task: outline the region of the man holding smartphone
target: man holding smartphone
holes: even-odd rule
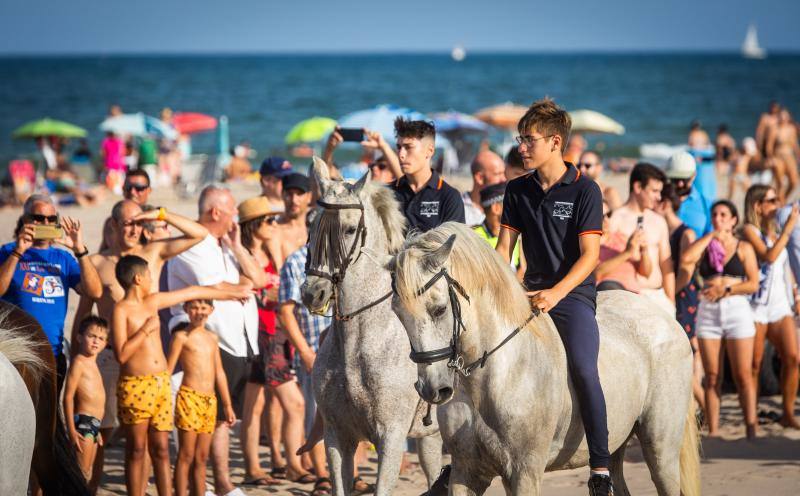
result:
[[[92,298],[99,298],[102,293],[101,280],[83,242],[80,221],[67,217],[60,219],[49,197],[42,195],[32,195],[25,203],[15,232],[16,240],[0,247],[0,292],[3,300],[18,306],[33,316],[41,325],[50,342],[57,363],[57,384],[60,392],[66,372],[66,358],[62,350],[69,289],[73,289]],[[74,258],[68,251],[52,246],[59,243],[73,252]]]
[[[398,118],[395,122],[395,131],[399,163],[403,175],[392,186],[397,199],[401,205],[401,209],[408,221],[409,230],[414,229],[425,232],[448,221],[465,222],[465,211],[464,204],[458,191],[443,180],[431,167],[431,162],[435,152],[435,129],[433,124],[422,120],[414,121]]]

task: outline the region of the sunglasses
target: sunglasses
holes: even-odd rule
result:
[[[385,163],[381,162],[377,162],[369,165],[369,169],[371,170],[374,168],[376,168],[382,171],[386,170],[389,166]]]
[[[778,198],[776,197],[772,197],[774,198],[764,198],[762,201],[763,203],[776,204],[778,203]]]
[[[150,188],[150,186],[148,185],[129,184],[125,185],[125,190],[129,191],[134,190],[138,192],[142,192]]]
[[[30,214],[30,219],[35,222],[40,223],[45,223],[56,224],[59,219],[58,215],[52,215],[48,216],[39,214]]]
[[[262,223],[265,223],[269,225],[273,225],[277,223],[278,219],[278,216],[267,216],[262,219]]]
[[[580,163],[578,163],[578,168],[587,169],[589,169],[595,165],[597,164],[582,162]]]

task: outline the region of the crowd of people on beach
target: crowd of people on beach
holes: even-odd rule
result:
[[[103,239],[86,242],[80,220],[60,215],[50,196],[35,194],[26,199],[12,241],[0,248],[0,292],[2,299],[21,307],[39,320],[55,354],[66,428],[93,492],[102,484],[106,446],[124,441],[127,493],[143,495],[152,471],[158,494],[207,494],[206,473],[209,457],[213,471],[213,495],[242,495],[241,486],[274,486],[286,480],[309,485],[313,495],[331,494],[323,444],[311,432],[318,425],[310,372],[332,318],[308,312],[300,297],[308,254],[308,234],[320,192],[313,179],[279,156],[265,158],[259,170],[261,195],[237,203],[224,184],[207,184],[199,194],[196,221],[150,203],[151,177],[140,162],[113,167],[120,195],[103,227]],[[574,163],[561,159],[569,138],[569,117],[550,100],[536,102],[520,123],[517,144],[504,157],[485,147],[471,163],[472,188],[460,194],[431,165],[436,130],[429,121],[395,121],[396,148],[381,134],[365,129],[363,146],[373,158],[366,174],[393,190],[411,231],[426,231],[449,221],[466,223],[501,254],[529,291],[533,306],[550,313],[562,333],[568,356],[597,357],[597,348],[567,336],[585,319],[592,320],[597,290],[634,291],[677,318],[695,353],[694,397],[702,409],[708,436],[718,436],[723,357],[727,355],[744,414],[747,437],[756,437],[758,381],[766,339],[772,342],[781,359],[782,426],[800,428],[794,413],[798,384],[798,344],[795,314],[800,313],[800,233],[798,204],[786,202],[797,193],[797,127],[786,109],[775,103],[760,119],[754,138],[744,138],[739,147],[722,126],[714,146],[699,124],[691,126],[688,151],[672,155],[663,168],[640,162],[630,171],[628,196],[603,182],[603,158],[598,151],[572,148]],[[607,449],[603,453],[605,410],[595,364],[575,364],[588,380],[576,384],[592,456],[590,486],[600,494],[609,487]],[[245,465],[244,481],[233,481],[229,469],[231,432],[238,432]],[[336,129],[326,143],[324,158],[332,177],[338,177],[335,152],[344,139]],[[69,288],[81,294],[78,309],[65,337]],[[715,193],[718,171],[730,174],[728,200]],[[271,467],[267,472],[260,462],[259,443],[268,441]],[[361,495],[375,488],[356,476],[354,491]],[[742,214],[733,201],[738,187],[745,193]],[[551,284],[555,273],[562,281],[575,279],[570,289]],[[363,444],[355,456],[363,459],[369,447]],[[565,227],[564,219],[576,219],[577,228]],[[569,267],[587,271],[577,280]]]

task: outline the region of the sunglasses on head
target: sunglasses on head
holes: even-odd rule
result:
[[[149,185],[128,184],[124,186],[127,191],[134,190],[138,191],[136,192],[140,192],[144,191],[150,187]]]
[[[39,214],[30,214],[30,219],[35,222],[42,223],[49,223],[54,224],[58,222],[58,215],[50,215],[50,216]]]

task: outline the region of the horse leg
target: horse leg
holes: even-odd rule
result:
[[[390,495],[394,489],[398,479],[403,456],[406,436],[407,432],[402,429],[398,429],[386,432],[378,442],[376,446],[378,453],[378,469],[375,495],[378,496]]]
[[[421,467],[426,477],[429,489],[438,476],[442,466],[442,437],[437,433],[432,435],[426,436],[418,439],[419,458]]]
[[[652,414],[643,416],[641,422],[636,429],[636,433],[641,445],[642,452],[659,496],[680,496],[680,451],[682,442],[684,422],[683,415],[675,415],[675,411],[681,411],[675,406],[662,410],[664,415],[669,415],[680,421],[665,422],[661,419],[652,419]]]
[[[483,494],[491,484],[491,479],[479,476],[463,464],[458,462],[457,460],[453,460],[450,477],[449,487],[451,496],[479,496]]]
[[[354,455],[357,442],[350,439],[341,439],[340,435],[333,428],[327,427],[325,434],[325,444],[333,490],[332,494],[336,496],[346,496],[351,493],[353,485],[353,471]]]
[[[535,469],[528,467],[523,467],[514,474],[511,481],[511,494],[515,496],[537,496],[541,494],[541,485],[544,469]]]

